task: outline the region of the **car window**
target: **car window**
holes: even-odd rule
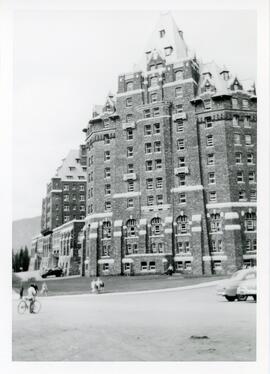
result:
[[[244,280],[253,279],[257,278],[256,277],[256,274],[254,273],[248,273],[244,278]]]

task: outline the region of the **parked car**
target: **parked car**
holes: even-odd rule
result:
[[[49,276],[54,276],[58,277],[63,276],[63,272],[62,268],[58,267],[51,269],[46,269],[41,276],[43,278],[47,278]]]
[[[245,269],[240,270],[236,272],[227,280],[226,280],[218,285],[217,290],[217,294],[222,296],[226,298],[227,300],[231,302],[237,299],[239,301],[243,301],[247,299],[248,298],[244,296],[246,295],[238,294],[237,291],[238,287],[242,285],[240,284],[245,281],[253,279],[254,280],[256,280],[256,269],[254,266],[253,268]]]
[[[253,298],[256,302],[257,298],[257,283],[256,278],[252,278],[241,282],[238,288],[237,289],[237,297],[243,299],[241,300],[246,300],[249,296]]]

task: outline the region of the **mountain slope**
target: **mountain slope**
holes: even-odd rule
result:
[[[28,248],[30,252],[31,249],[31,243],[32,237],[39,234],[40,232],[40,223],[41,217],[40,216],[36,217],[35,217],[17,220],[12,222],[12,248],[16,251],[25,246],[25,244]]]

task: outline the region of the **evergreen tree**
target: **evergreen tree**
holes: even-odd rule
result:
[[[30,260],[30,258],[27,246],[26,245],[23,253],[23,261],[21,266],[23,267],[23,271],[28,271]]]

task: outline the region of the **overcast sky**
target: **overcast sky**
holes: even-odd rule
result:
[[[84,141],[84,135],[81,130],[85,127],[91,115],[93,104],[103,104],[108,91],[116,92],[117,77],[120,73],[132,71],[134,65],[139,61],[145,45],[159,16],[159,12],[137,11],[96,11],[21,11],[15,13],[14,24],[14,65],[13,128],[13,219],[17,219],[34,216],[41,214],[41,200],[46,191],[46,184],[55,173],[56,169],[70,149],[75,148]],[[241,79],[256,80],[256,13],[251,11],[171,11],[179,28],[183,31],[186,42],[204,62],[214,60],[220,65],[224,64]]]

